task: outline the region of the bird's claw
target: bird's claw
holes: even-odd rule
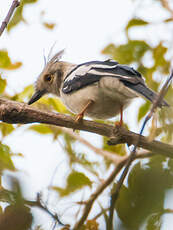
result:
[[[115,127],[122,127],[123,126],[123,122],[121,121],[117,121],[114,123]]]
[[[77,115],[75,119],[75,123],[78,123],[82,121],[83,119],[83,115],[84,117],[83,113],[81,113]]]

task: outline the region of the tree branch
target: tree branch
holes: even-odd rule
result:
[[[110,138],[109,144],[114,144],[127,143],[130,145],[135,145],[139,139],[138,146],[148,150],[151,152],[138,153],[134,158],[142,158],[160,154],[169,157],[173,158],[173,145],[166,144],[158,141],[148,141],[146,137],[140,135],[135,133],[128,130],[123,127],[115,127],[110,125],[84,120],[80,123],[76,123],[74,117],[52,112],[42,111],[35,108],[26,104],[13,101],[2,98],[0,98],[0,120],[5,122],[14,124],[18,123],[23,124],[36,122],[41,123],[76,129],[82,130],[98,134],[104,136],[106,136]],[[99,186],[86,203],[83,214],[80,220],[75,225],[74,229],[80,229],[80,228],[88,216],[94,202],[107,186],[112,183],[112,182],[116,176],[120,171],[127,161],[128,157],[121,157],[116,163],[116,167],[106,181]],[[77,139],[79,137],[74,137]]]
[[[121,160],[120,158],[119,162],[116,167],[112,172],[108,178],[101,184],[100,185],[96,190],[90,197],[87,201],[83,202],[85,205],[83,212],[83,214],[79,220],[75,225],[73,229],[74,230],[80,230],[80,229],[84,223],[88,216],[94,202],[98,197],[104,190],[106,188],[111,184],[120,171],[124,166],[128,160],[129,158],[129,156],[125,156],[127,157],[121,157]],[[154,155],[150,152],[140,152],[142,153],[137,153],[133,160],[136,159],[140,158],[144,158],[153,156]]]
[[[21,3],[17,0],[13,0],[12,4],[7,14],[7,15],[1,25],[0,30],[0,37],[7,26],[13,13],[16,7],[17,8],[20,4]]]
[[[139,134],[137,134],[128,130],[123,127],[116,127],[106,124],[99,123],[91,121],[84,120],[80,123],[76,123],[74,117],[62,114],[52,112],[42,111],[35,108],[26,104],[13,101],[5,99],[0,96],[0,121],[13,124],[22,124],[35,123],[35,122],[69,128],[86,131],[111,138],[108,144],[120,144],[127,143],[130,147],[130,145],[134,145],[137,143],[137,139],[139,139]],[[141,136],[139,141],[138,146],[150,151],[169,157],[173,157],[173,145],[163,143],[159,141],[148,141],[146,137]]]
[[[80,229],[87,218],[94,202],[97,198],[103,191],[106,187],[110,185],[116,176],[120,171],[124,165],[127,159],[126,157],[124,160],[123,158],[112,172],[108,178],[101,184],[85,203],[86,204],[84,208],[83,214],[79,221],[76,223],[73,229],[74,230],[80,230]]]
[[[52,213],[48,208],[42,201],[39,192],[37,198],[37,200],[36,201],[24,200],[23,199],[24,203],[25,204],[32,207],[37,207],[41,209],[47,213],[49,215],[59,224],[63,226],[69,227],[69,225],[67,224],[63,224],[60,220],[57,214],[56,213]]]

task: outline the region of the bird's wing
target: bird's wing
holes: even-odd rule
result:
[[[84,63],[77,66],[68,74],[64,80],[64,83],[62,89],[63,93],[68,94],[76,91],[80,89],[93,84],[93,83],[97,82],[103,77],[110,77],[115,78],[122,82],[126,87],[131,89],[143,96],[152,102],[159,96],[153,91],[146,86],[144,80],[139,72],[132,68],[125,65],[120,65],[119,63],[112,60],[107,60],[105,61],[96,61]],[[160,106],[168,106],[167,102],[163,100],[164,101],[160,102]]]
[[[120,80],[122,82],[128,87],[132,89],[133,89],[133,84],[134,85],[141,84],[145,85],[142,77],[141,74],[132,68],[127,66],[118,64],[119,63],[112,60],[108,60],[104,61],[97,61],[84,63],[75,67],[66,77],[62,88],[63,93],[68,94],[87,86],[99,81],[102,77],[113,77]],[[137,88],[134,88],[135,92]]]

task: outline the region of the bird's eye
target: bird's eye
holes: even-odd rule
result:
[[[45,81],[50,82],[52,79],[52,75],[45,75]]]

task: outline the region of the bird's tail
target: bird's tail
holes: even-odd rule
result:
[[[140,84],[136,84],[138,85],[134,85],[130,87],[132,88],[140,94],[152,102],[154,102],[157,98],[158,96],[159,95],[144,85]],[[159,103],[159,107],[165,106],[169,106],[169,104],[164,100],[163,100]]]

